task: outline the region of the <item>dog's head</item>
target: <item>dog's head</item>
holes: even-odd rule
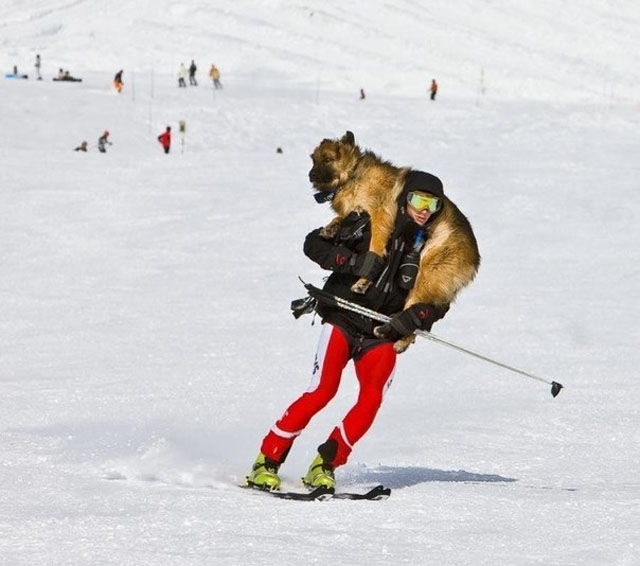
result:
[[[311,155],[313,165],[309,172],[309,179],[315,189],[323,193],[332,193],[345,184],[351,174],[354,170],[361,154],[359,147],[356,145],[354,135],[351,131],[347,131],[343,137],[338,140],[325,139],[316,147]]]

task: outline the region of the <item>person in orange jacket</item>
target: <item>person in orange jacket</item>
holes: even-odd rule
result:
[[[165,132],[159,135],[157,139],[161,144],[164,150],[165,154],[168,154],[170,150],[171,140],[171,127],[167,125]]]
[[[122,77],[123,73],[123,70],[119,70],[116,74],[113,81],[114,87],[117,91],[119,93],[121,92],[124,84],[123,81]]]
[[[220,81],[220,77],[221,75],[219,69],[213,64],[212,63],[209,73],[210,78],[212,79],[213,83],[215,89],[221,89],[222,85]]]

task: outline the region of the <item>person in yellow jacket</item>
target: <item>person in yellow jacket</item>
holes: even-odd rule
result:
[[[220,81],[220,72],[218,68],[213,64],[212,63],[209,73],[209,75],[213,82],[215,89],[219,89],[223,87]]]

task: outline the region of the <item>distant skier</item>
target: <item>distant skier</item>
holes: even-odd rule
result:
[[[157,139],[161,144],[164,150],[165,154],[167,154],[170,152],[171,140],[171,127],[167,125],[165,132],[159,135]]]
[[[178,75],[178,83],[179,87],[186,87],[186,84],[185,79],[187,76],[187,70],[184,64],[185,63],[181,63],[179,68]]]
[[[364,100],[366,99],[366,95],[364,89],[361,88],[360,91],[360,100]]]
[[[197,69],[197,67],[194,60],[192,60],[189,69],[189,82],[191,86],[198,86],[197,80],[196,80],[195,76]]]
[[[110,133],[108,130],[105,130],[98,140],[98,150],[102,153],[106,153],[106,146],[108,145],[112,145],[112,141],[111,143],[108,139]]]
[[[123,71],[124,70],[119,70],[116,74],[113,81],[114,87],[117,91],[119,93],[121,92],[124,84],[122,79]]]
[[[39,54],[36,55],[35,65],[37,80],[42,80],[42,77],[40,72],[41,66],[41,58]]]
[[[435,100],[438,89],[438,85],[435,79],[432,79],[431,84],[429,89],[430,93],[430,98],[433,102]]]
[[[213,64],[212,63],[209,73],[210,78],[212,79],[213,83],[215,89],[221,89],[222,85],[220,81],[220,72],[218,68]]]

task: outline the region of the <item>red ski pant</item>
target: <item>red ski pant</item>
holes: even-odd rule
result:
[[[309,389],[290,405],[263,440],[260,451],[268,458],[283,463],[295,439],[301,433],[311,420],[337,394],[343,370],[353,355],[353,348],[344,332],[338,327],[325,323],[319,342],[314,365],[312,379]],[[354,361],[355,372],[359,385],[359,393],[356,402],[327,439],[336,439],[338,446],[337,454],[332,464],[336,467],[345,463],[355,444],[370,428],[381,405],[384,394],[391,383],[395,371],[396,355],[391,342],[380,342]]]

